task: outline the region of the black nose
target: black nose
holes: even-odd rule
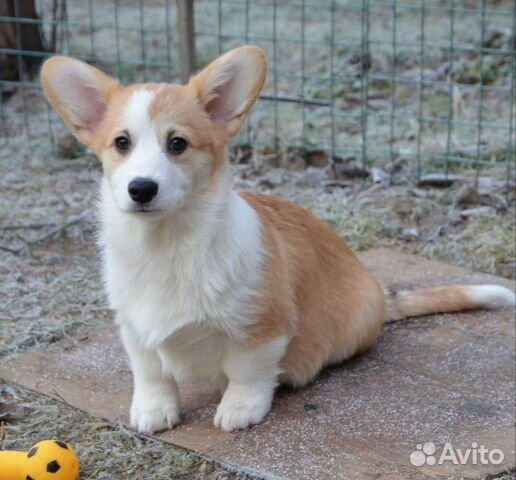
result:
[[[136,202],[140,204],[144,204],[148,203],[155,197],[158,192],[158,184],[152,180],[144,178],[136,178],[129,183],[128,188],[128,192],[131,198]]]

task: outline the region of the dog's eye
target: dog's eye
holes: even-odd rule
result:
[[[131,145],[131,144],[130,140],[126,137],[124,136],[120,136],[115,139],[115,146],[117,150],[121,153],[124,153],[128,151]]]
[[[187,146],[187,143],[185,139],[180,137],[172,137],[168,142],[168,143],[167,147],[170,154],[174,155],[178,155],[182,153],[186,150]]]

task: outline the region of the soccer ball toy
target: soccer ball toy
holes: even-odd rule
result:
[[[79,461],[75,452],[71,446],[61,441],[46,440],[40,442],[32,447],[28,452],[8,451],[4,451],[0,452],[0,480],[77,480],[79,472]]]

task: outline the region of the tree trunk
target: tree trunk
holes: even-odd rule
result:
[[[34,52],[42,52],[45,50],[40,25],[36,24],[28,24],[20,23],[18,27],[16,23],[0,23],[0,48],[15,50],[24,50]],[[25,69],[30,76],[34,75],[37,71],[43,59],[43,57],[20,54],[20,58],[18,55],[9,53],[0,53],[0,80],[6,80],[15,81],[22,78],[22,73],[19,68]],[[16,18],[22,18],[39,20],[35,7],[35,0],[0,0],[0,16]]]

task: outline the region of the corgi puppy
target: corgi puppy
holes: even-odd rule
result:
[[[213,422],[227,432],[262,422],[270,409],[277,384],[306,385],[327,365],[340,362],[375,346],[384,322],[410,316],[515,304],[514,292],[499,286],[456,286],[392,293],[385,291],[331,227],[302,208],[280,198],[232,190],[227,147],[243,125],[265,82],[267,66],[263,50],[247,45],[224,54],[184,85],[150,83],[125,86],[88,64],[60,56],[48,59],[42,67],[41,80],[45,95],[76,137],[96,153],[103,165],[100,206],[100,236],[106,288],[129,357],[135,386],[130,415],[131,426],[141,432],[153,432],[173,427],[181,420],[178,381],[191,378],[215,384],[223,393]]]

